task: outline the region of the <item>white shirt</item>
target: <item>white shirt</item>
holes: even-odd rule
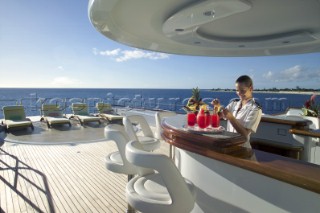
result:
[[[236,101],[237,100],[233,101],[227,105],[226,109],[228,109],[242,126],[247,129],[251,130],[251,131],[248,136],[246,143],[242,146],[249,148],[251,148],[250,141],[250,136],[251,132],[256,132],[258,126],[260,122],[262,114],[262,110],[260,106],[256,103],[254,99],[252,97],[245,105],[241,107],[241,102],[240,100]],[[237,132],[233,126],[232,125],[230,121],[228,121],[227,124],[227,131],[233,132]]]

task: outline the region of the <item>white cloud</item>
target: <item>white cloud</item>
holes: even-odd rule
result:
[[[267,79],[272,79],[273,75],[274,74],[270,71],[268,71],[268,72],[263,74],[263,77]]]
[[[62,66],[58,66],[57,69],[63,71],[64,69],[64,67]]]
[[[297,65],[278,72],[267,71],[269,72],[263,74],[262,76],[266,79],[275,82],[299,82],[312,80],[316,81],[320,80],[320,70],[309,70],[299,65]]]
[[[135,49],[133,50],[122,50],[118,48],[113,50],[99,51],[95,48],[93,48],[93,54],[96,55],[108,56],[113,58],[114,59],[118,62],[122,62],[127,61],[133,59],[142,59],[142,58],[154,60],[166,59],[169,58],[169,54],[152,52]]]
[[[58,77],[54,78],[52,82],[51,83],[52,86],[57,87],[66,87],[79,86],[81,83],[82,82],[76,79],[68,78],[70,77],[60,76],[62,77]]]
[[[120,54],[118,53],[122,50],[118,48],[113,50],[100,51],[99,54],[105,56],[116,56]]]
[[[94,55],[98,55],[99,53],[97,48],[93,48],[92,51]]]
[[[280,72],[280,76],[283,80],[284,81],[292,81],[301,80],[305,78],[306,76],[302,73],[303,71],[302,67],[298,65],[295,66],[290,68],[289,68]]]

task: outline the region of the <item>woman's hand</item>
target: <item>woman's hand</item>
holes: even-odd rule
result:
[[[225,119],[226,118],[228,120],[230,120],[234,117],[230,111],[228,109],[224,108],[223,107],[222,113]]]
[[[231,125],[235,128],[236,131],[247,138],[248,138],[248,136],[251,132],[251,130],[249,129],[247,129],[241,124],[239,122],[228,109],[224,108],[222,111],[222,113],[226,119],[230,121]]]

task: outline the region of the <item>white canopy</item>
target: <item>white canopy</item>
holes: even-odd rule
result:
[[[89,17],[95,28],[108,38],[133,47],[155,51],[177,54],[212,56],[249,56],[294,54],[320,51],[320,0],[209,0],[205,1],[193,0],[96,0],[89,0]]]

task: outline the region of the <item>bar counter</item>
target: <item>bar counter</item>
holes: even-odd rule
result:
[[[199,193],[196,200],[196,205],[193,212],[255,212],[264,208],[266,212],[314,212],[315,209],[320,209],[320,166],[293,159],[288,158],[252,149],[247,149],[240,146],[245,140],[241,135],[225,132],[221,134],[197,134],[185,130],[186,120],[185,115],[177,115],[177,116],[165,118],[162,123],[163,131],[162,135],[165,141],[174,146],[176,151],[175,158],[176,164],[183,176],[190,180],[198,187]]]

